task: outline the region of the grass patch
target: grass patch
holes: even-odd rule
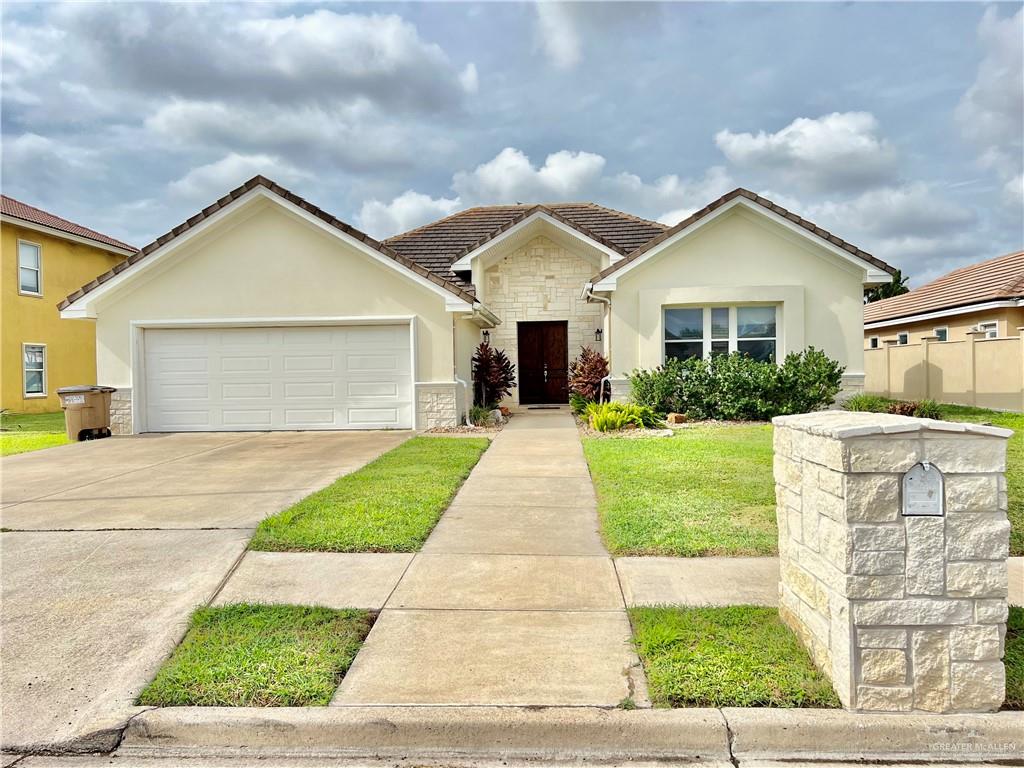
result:
[[[1024,556],[1024,414],[953,405],[940,404],[940,410],[944,419],[952,421],[975,422],[984,422],[1014,430],[1014,435],[1009,439],[1007,449],[1007,466],[1006,475],[1008,491],[1008,516],[1011,524],[1010,545],[1010,555],[1015,556]]]
[[[189,629],[183,641],[140,695],[140,705],[171,706],[321,706],[329,703],[337,686],[352,662],[372,623],[370,614],[366,611],[285,605],[239,604],[221,607],[199,609],[192,615]]]
[[[652,702],[657,706],[686,707],[838,707],[840,703],[827,678],[817,670],[797,637],[780,621],[776,609],[748,606],[707,608],[642,607],[629,610],[634,629],[634,641],[645,668]]]
[[[305,498],[290,508],[262,521],[249,545],[250,549],[268,551],[405,552],[418,551],[443,512],[490,442],[484,438],[449,438],[420,436],[411,439],[355,472],[340,478],[331,485]]]
[[[34,414],[0,414],[0,456],[8,456],[52,447],[69,443],[65,430],[64,415],[62,411],[48,413]]]
[[[1004,661],[1006,672],[1006,697],[1004,708],[1015,710],[1024,710],[1024,607],[1018,607],[1010,606],[1005,641],[1005,650]]]
[[[714,556],[774,555],[777,550],[774,484],[772,469],[772,431],[770,425],[721,425],[696,426],[680,430],[672,438],[643,440],[619,439],[585,439],[584,448],[598,497],[603,538],[612,555]]]

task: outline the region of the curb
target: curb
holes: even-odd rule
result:
[[[411,758],[423,761],[465,760],[484,761],[668,761],[727,764],[742,760],[868,761],[999,761],[1020,764],[1024,743],[1024,712],[959,715],[894,714],[860,714],[837,710],[789,709],[670,709],[627,710],[588,708],[459,707],[401,706],[393,707],[245,708],[165,708],[144,712],[130,721],[116,755],[139,757],[220,757]]]

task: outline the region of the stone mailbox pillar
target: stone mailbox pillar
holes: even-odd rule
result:
[[[807,645],[816,664],[830,677],[843,705],[850,709],[876,711],[973,712],[997,710],[1004,700],[1005,676],[1002,660],[1007,610],[1007,562],[1009,531],[1005,475],[1006,441],[1012,431],[994,427],[870,413],[827,411],[775,419],[774,445],[780,560],[780,614]]]

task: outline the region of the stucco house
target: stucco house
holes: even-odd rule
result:
[[[56,389],[65,386],[94,382],[96,377],[95,335],[92,322],[68,322],[61,319],[57,305],[66,295],[86,281],[118,264],[136,251],[134,247],[94,230],[3,194],[0,198],[0,253],[2,257],[2,300],[0,350],[0,408],[16,413],[40,413],[57,411],[60,407]]]
[[[510,354],[520,382],[511,399],[521,405],[567,401],[566,368],[581,346],[596,348],[609,356],[615,392],[625,392],[627,372],[675,357],[738,349],[768,360],[813,344],[847,366],[847,385],[855,390],[863,384],[862,297],[864,287],[890,281],[892,267],[798,216],[746,190],[736,189],[672,228],[590,203],[491,206],[469,209],[380,243],[264,177],[256,177],[144,248],[139,253],[69,296],[61,306],[63,317],[96,319],[98,381],[118,387],[114,426],[120,431],[419,428],[457,423],[471,403],[471,355],[483,336]]]

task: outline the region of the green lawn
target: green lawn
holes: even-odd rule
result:
[[[65,431],[64,415],[62,411],[52,413],[30,414],[0,414],[0,455],[5,456],[38,450],[68,443]]]
[[[642,440],[605,438],[584,440],[584,448],[598,496],[603,538],[612,555],[714,556],[773,555],[777,550],[774,485],[772,473],[772,434],[770,425],[722,424],[682,428],[671,438]]]
[[[1005,709],[1024,710],[1024,607],[1010,607],[1005,640],[1005,649],[1004,662],[1006,670],[1006,698]]]
[[[642,607],[629,610],[634,629],[634,641],[645,668],[652,702],[657,706],[686,707],[839,707],[839,701],[826,677],[817,670],[797,637],[781,622],[775,609],[749,606],[731,606],[710,608]]]
[[[407,441],[354,473],[341,477],[331,485],[307,497],[290,508],[263,521],[249,545],[254,550],[275,551],[410,552],[418,550],[489,444],[486,438],[452,438],[419,436]]]
[[[1007,458],[1008,514],[1011,525],[1010,552],[1011,556],[1024,556],[1024,413],[1003,412],[955,405],[939,405],[944,419],[952,421],[984,422],[1014,430],[1014,435],[1009,439]]]
[[[337,686],[352,662],[372,624],[371,616],[367,611],[284,605],[237,605],[199,609],[193,614],[186,637],[140,695],[139,704],[161,706],[325,706],[329,703]]]

